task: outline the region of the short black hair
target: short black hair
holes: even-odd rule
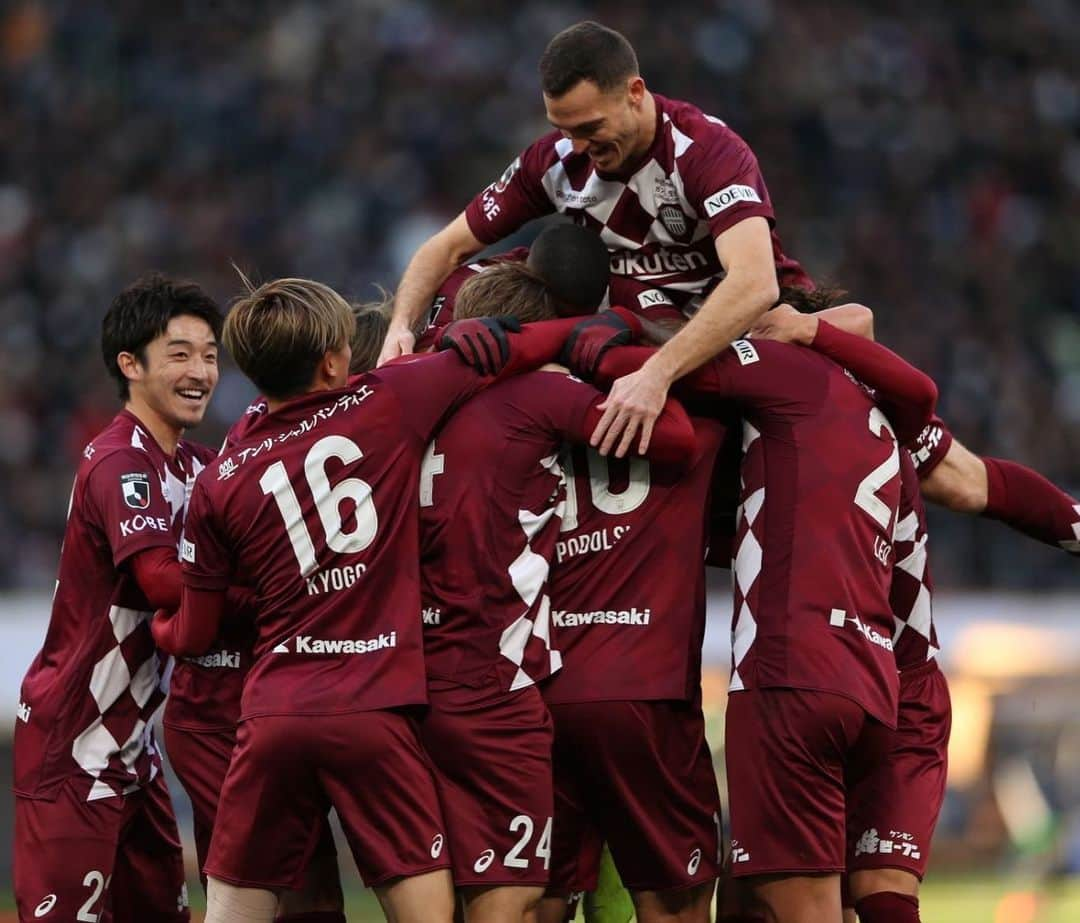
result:
[[[559,98],[584,79],[595,83],[602,92],[610,91],[626,79],[639,73],[638,61],[631,43],[620,33],[593,21],[583,21],[564,29],[552,38],[538,62],[542,89],[548,97]]]
[[[210,326],[216,339],[220,339],[223,317],[217,302],[193,281],[174,279],[153,271],[139,278],[116,296],[102,322],[101,348],[104,362],[109,373],[117,383],[120,398],[125,401],[129,398],[129,382],[118,366],[117,357],[122,352],[132,353],[145,365],[145,348],[154,339],[164,333],[171,319],[178,316],[189,315],[203,320]]]
[[[567,306],[569,310],[559,310],[560,314],[583,314],[595,312],[608,288],[610,273],[610,256],[606,246],[596,233],[574,223],[560,223],[544,230],[532,244],[527,261],[528,267],[543,280],[560,302]]]

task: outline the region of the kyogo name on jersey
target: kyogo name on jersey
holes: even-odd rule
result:
[[[396,647],[396,631],[392,631],[367,640],[355,639],[316,639],[311,636],[301,635],[295,637],[295,645],[291,648],[287,642],[276,645],[272,652],[277,653],[315,654],[364,654]]]
[[[621,625],[648,626],[652,611],[648,608],[641,610],[633,607],[627,610],[598,610],[587,612],[569,612],[565,610],[552,610],[552,622],[556,627],[567,628],[595,625]]]
[[[338,591],[352,586],[367,569],[366,565],[362,563],[331,568],[315,574],[311,577],[303,577],[306,583],[308,595],[320,595],[325,593]]]

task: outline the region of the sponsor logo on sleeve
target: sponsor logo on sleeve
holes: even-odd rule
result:
[[[505,170],[493,187],[495,194],[502,194],[509,185],[521,165],[521,158],[517,157]]]
[[[180,556],[182,561],[194,564],[196,561],[196,551],[194,543],[185,538],[181,540]]]
[[[141,510],[148,509],[150,502],[150,483],[149,476],[144,473],[129,473],[121,476],[120,480],[123,498],[126,505],[132,509]]]
[[[756,190],[752,187],[744,185],[733,184],[721,189],[704,200],[704,206],[707,216],[714,217],[730,207],[741,202],[761,204],[761,199]]]
[[[732,347],[741,365],[745,366],[759,361],[759,356],[754,346],[748,340],[737,340],[732,342]]]
[[[170,524],[164,517],[155,517],[138,514],[120,522],[121,537],[127,537],[147,530],[165,532],[170,532]]]

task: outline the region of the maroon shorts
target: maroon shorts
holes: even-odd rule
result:
[[[382,710],[323,716],[262,716],[243,721],[238,725],[237,744],[221,796],[205,874],[241,887],[300,890],[305,870],[318,845],[324,824],[313,822],[335,808],[361,875],[368,887],[450,866],[444,847],[445,833],[430,762],[419,744],[414,720],[403,711]]]
[[[947,771],[947,750],[951,727],[951,704],[946,678],[934,660],[901,675],[898,729],[890,734],[888,752],[883,762],[851,791],[848,821],[848,872],[872,869],[892,868],[910,872],[921,880],[926,872],[931,842],[944,796]]]
[[[841,872],[845,869],[848,790],[879,763],[888,746],[892,731],[869,716],[856,702],[837,694],[786,688],[740,690],[729,695],[726,717],[726,755],[731,821],[731,870],[734,877],[768,874]]]
[[[53,801],[16,797],[14,845],[14,890],[20,920],[95,920],[101,923],[140,923],[144,921],[189,921],[182,849],[164,776],[160,774],[139,792],[86,802],[86,786],[76,779],[64,785]]]
[[[548,882],[553,806],[551,755],[553,733],[551,719],[539,691],[533,686],[509,693],[492,694],[491,690],[436,686],[430,689],[430,710],[420,724],[421,741],[435,765],[435,776],[447,826],[454,881],[456,886],[543,885]]]
[[[662,701],[617,701],[550,705],[555,728],[554,766],[555,788],[555,813],[550,894],[595,890],[603,842],[607,841],[623,883],[632,891],[673,890],[705,883],[718,876],[721,863],[719,794],[700,707],[689,703]]]

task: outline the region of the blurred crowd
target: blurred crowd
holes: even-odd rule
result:
[[[669,3],[525,1],[503,7],[473,0],[170,0],[15,0],[0,6],[0,538],[0,588],[52,584],[73,469],[84,444],[116,410],[98,350],[99,321],[115,291],[150,267],[193,277],[225,301],[239,288],[232,262],[254,277],[311,275],[358,299],[394,285],[414,248],[501,172],[517,151],[546,128],[534,64],[549,36],[572,21],[592,17],[625,32],[637,49],[646,83],[656,91],[693,102],[730,123],[754,147],[769,185],[785,246],[819,281],[837,283],[876,311],[878,336],[932,374],[942,389],[941,413],[972,449],[1025,460],[1074,492],[1080,490],[1080,21],[1072,0],[933,0],[907,7],[861,0],[723,0]],[[998,526],[937,517],[933,541],[940,585],[1075,586],[1071,560],[1005,534]],[[226,372],[200,439],[213,442],[251,394],[236,372]]]

